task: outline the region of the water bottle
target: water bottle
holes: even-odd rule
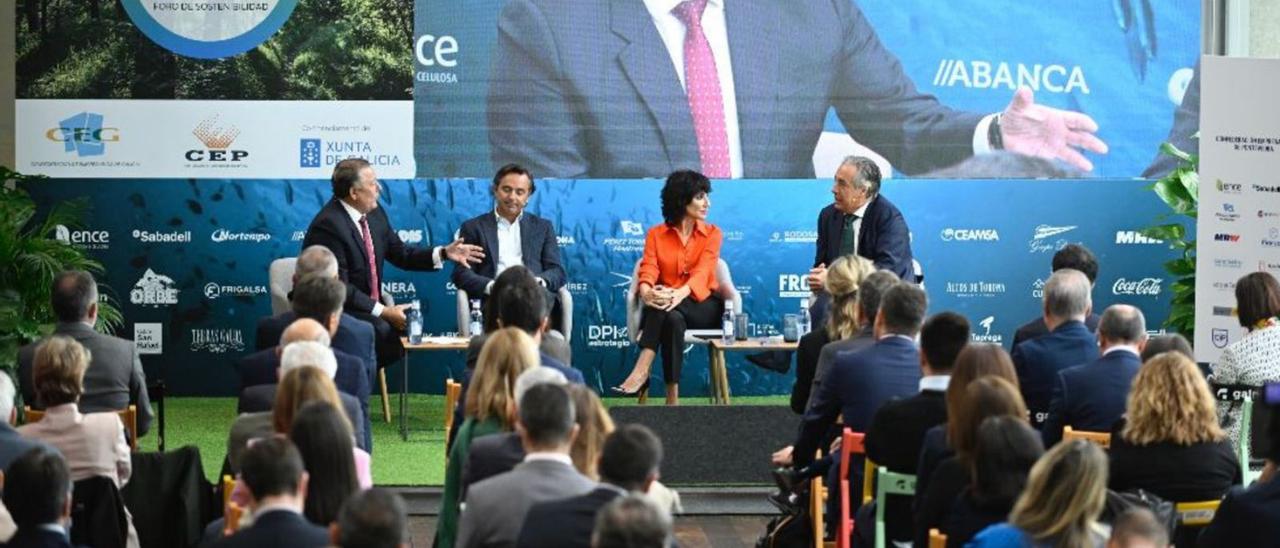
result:
[[[483,317],[481,309],[481,301],[473,298],[470,302],[470,319],[468,329],[470,336],[476,336],[483,333]]]
[[[725,302],[724,311],[722,318],[722,342],[727,345],[733,343],[735,327],[734,311],[732,302]]]
[[[797,323],[797,328],[798,336],[802,337],[810,332],[811,328],[811,318],[809,312],[809,304],[807,299],[801,299],[800,304],[800,311]]]
[[[419,301],[413,301],[406,312],[406,320],[408,325],[409,339],[411,344],[420,344],[422,339],[423,325]]]

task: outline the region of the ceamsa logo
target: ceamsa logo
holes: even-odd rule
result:
[[[75,152],[78,157],[99,156],[105,153],[106,142],[118,142],[120,138],[120,132],[118,128],[103,126],[104,116],[97,113],[83,112],[73,115],[61,121],[58,126],[47,130],[44,136],[50,141],[63,143],[64,152],[69,153]]]
[[[968,229],[944,228],[940,234],[940,238],[944,241],[950,242],[952,241],[969,242],[973,241],[988,242],[1000,241],[1000,237],[997,229]]]

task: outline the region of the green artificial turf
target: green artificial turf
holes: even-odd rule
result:
[[[408,441],[401,441],[398,428],[398,396],[392,396],[392,423],[381,421],[381,397],[371,396],[369,407],[374,419],[372,426],[374,447],[372,469],[375,484],[405,486],[442,485],[444,477],[444,396],[411,394],[408,399],[410,433]],[[226,452],[226,442],[230,426],[235,418],[236,398],[171,397],[166,400],[166,446],[170,449],[193,444],[199,448],[206,477],[213,481],[217,476]],[[732,403],[740,405],[787,405],[789,396],[747,396],[733,398]],[[158,447],[158,425],[153,424],[150,434],[139,440],[139,451],[155,451]],[[636,405],[635,398],[604,398],[605,406]],[[688,398],[688,404],[706,404],[705,398]],[[661,398],[651,398],[650,404],[661,405]]]

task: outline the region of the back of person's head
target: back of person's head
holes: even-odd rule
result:
[[[899,334],[914,337],[919,331],[926,314],[928,306],[928,300],[924,290],[915,284],[905,283],[899,283],[885,293],[880,304],[880,318],[883,318],[883,328],[888,333]]]
[[[317,275],[330,278],[337,278],[339,274],[337,258],[330,249],[322,245],[312,245],[304,249],[297,259],[295,266],[294,280],[299,280],[310,275]]]
[[[1112,524],[1111,535],[1107,544],[1107,548],[1166,548],[1169,544],[1169,533],[1166,527],[1159,522],[1151,511],[1145,508],[1135,506],[1121,513]]]
[[[592,548],[664,548],[670,545],[673,533],[671,517],[643,495],[631,494],[626,496],[616,498],[601,509],[596,516],[591,544]]]
[[[1077,243],[1073,243],[1060,248],[1052,257],[1051,269],[1055,272],[1062,269],[1071,269],[1076,270],[1084,274],[1091,284],[1096,282],[1099,266],[1096,256],[1086,247]]]
[[[396,548],[407,544],[407,515],[404,501],[397,493],[384,489],[375,487],[351,495],[342,506],[337,519],[338,538],[333,539],[337,545],[346,548]]]
[[[336,376],[337,368],[336,358],[329,346],[313,341],[300,341],[287,344],[282,350],[280,364],[280,374],[283,375],[299,367],[309,366],[318,368],[332,379]]]
[[[1140,309],[1133,306],[1124,304],[1117,304],[1109,307],[1103,312],[1098,328],[1098,335],[1100,339],[1111,344],[1119,344],[1136,345],[1147,339],[1145,319]]]
[[[953,419],[948,422],[949,440],[957,455],[968,464],[973,462],[978,428],[983,421],[991,417],[1007,416],[1025,421],[1027,417],[1027,410],[1017,386],[998,376],[987,376],[971,381],[965,389],[965,399]]]
[[[346,296],[346,286],[338,278],[316,274],[312,274],[299,279],[294,287],[291,304],[291,308],[299,318],[309,318],[328,326],[331,316],[341,314]]]
[[[1062,320],[1077,319],[1083,319],[1087,314],[1091,306],[1091,285],[1085,275],[1077,270],[1064,268],[1054,272],[1046,283],[1043,289],[1044,310],[1048,315]]]
[[[549,384],[540,384],[529,389],[519,402],[519,426],[529,446],[538,450],[553,450],[567,447],[571,442],[576,430],[574,405],[565,387]]]
[[[73,489],[69,468],[62,455],[55,450],[42,446],[38,446],[21,455],[11,462],[5,471],[3,497],[3,502],[18,529],[23,530],[61,521],[64,516],[69,517],[68,508]]]
[[[1016,502],[1009,516],[1009,522],[1024,531],[1038,543],[1051,543],[1057,546],[1072,547],[1094,545],[1090,536],[1096,520],[1104,507],[1108,474],[1107,455],[1094,443],[1082,440],[1064,440],[1048,451],[1031,469],[1026,488]]]
[[[645,490],[650,481],[657,478],[663,456],[663,449],[661,441],[649,428],[639,424],[624,424],[615,430],[606,438],[600,458],[599,468],[601,480],[633,492],[639,492]]]
[[[282,333],[279,345],[285,347],[292,343],[307,341],[314,342],[330,348],[331,340],[328,330],[316,320],[305,318],[294,320]]]
[[[73,338],[61,335],[55,335],[47,338],[37,346],[34,357],[32,380],[37,399],[43,406],[48,407],[77,402],[83,392],[83,379],[91,358],[90,351]]]
[[[972,492],[976,500],[983,504],[1011,507],[1025,486],[1029,471],[1044,452],[1042,436],[1022,418],[1004,415],[985,418],[978,427],[969,473],[973,479]]]
[[[867,259],[856,255],[847,255],[837,258],[828,266],[825,288],[832,298],[825,327],[828,337],[832,340],[841,340],[854,336],[860,329],[857,312],[859,303],[858,292],[859,285],[875,270],[873,263]]]
[[[1238,320],[1241,326],[1251,331],[1261,323],[1280,314],[1280,284],[1271,274],[1264,272],[1253,272],[1242,277],[1236,282],[1235,291],[1238,313]]]
[[[874,321],[879,311],[883,297],[888,290],[902,281],[892,272],[884,270],[880,270],[867,275],[859,285],[858,292],[858,306],[861,317],[868,324]]]
[[[256,501],[266,497],[284,495],[301,495],[299,487],[303,485],[305,471],[302,459],[294,443],[288,439],[274,436],[259,439],[247,447],[242,455],[240,476]]]
[[[925,178],[950,179],[999,179],[1004,178],[1027,179],[1060,179],[1081,177],[1079,172],[1057,161],[1004,150],[1000,150],[971,156],[951,166],[932,171],[921,176]]]
[[[1121,434],[1125,440],[1138,445],[1166,442],[1187,446],[1197,443],[1221,441],[1225,435],[1218,423],[1215,400],[1206,380],[1194,362],[1179,352],[1165,352],[1152,358],[1141,366],[1133,380],[1126,404],[1126,422]]]
[[[546,291],[533,277],[530,276],[516,282],[504,289],[499,304],[499,322],[504,327],[514,327],[519,328],[531,335],[537,334],[540,330],[549,313],[547,302]]]
[[[966,389],[971,382],[986,376],[997,376],[1009,382],[1015,386],[1019,385],[1016,372],[1008,353],[999,344],[979,343],[966,344],[957,356],[952,369],[945,396],[949,429],[965,403],[967,395]]]
[[[1141,353],[1140,360],[1145,363],[1153,357],[1162,353],[1172,351],[1181,353],[1190,359],[1194,360],[1194,351],[1191,345],[1185,337],[1180,334],[1174,333],[1154,336],[1149,338]]]
[[[348,496],[360,489],[352,455],[354,446],[351,427],[342,413],[326,402],[314,401],[304,404],[296,413],[288,436],[295,444],[310,478],[306,495],[304,514],[311,523],[327,525],[337,518],[339,509]]]
[[[570,449],[570,457],[576,469],[584,475],[593,480],[599,480],[598,465],[599,459],[606,437],[615,430],[615,425],[608,411],[594,391],[581,384],[563,385],[569,392],[575,412],[575,421],[578,427],[578,433],[575,437]],[[541,367],[536,369],[549,369]]]
[[[89,272],[76,270],[62,272],[56,275],[53,281],[51,293],[51,309],[59,322],[69,323],[83,321],[90,317],[93,307],[98,303],[98,294],[97,285],[93,277]]]
[[[302,366],[294,368],[283,374],[277,387],[276,398],[273,407],[273,427],[277,433],[289,433],[294,417],[303,404],[314,401],[324,401],[342,413],[344,408],[333,380],[325,372],[314,366]]]
[[[482,421],[494,416],[509,427],[507,414],[509,407],[516,407],[513,390],[517,380],[526,370],[540,366],[540,360],[534,340],[521,329],[510,327],[495,331],[489,335],[477,359],[477,364],[467,391],[465,413],[467,417]]]
[[[950,372],[958,355],[967,344],[970,336],[970,324],[965,316],[949,311],[945,311],[927,318],[920,331],[920,350],[932,370],[939,374],[945,374]]]
[[[558,370],[548,367],[533,367],[526,370],[517,377],[513,394],[513,402],[518,403],[525,393],[531,388],[540,384],[555,384],[561,386],[567,386],[569,383],[566,377]]]
[[[8,372],[0,371],[0,420],[9,422],[13,414],[16,394],[16,388],[14,383]]]
[[[507,288],[525,280],[535,278],[530,270],[522,265],[513,265],[502,271],[495,279],[488,298],[484,300],[483,318],[484,322],[483,328],[487,334],[499,328],[500,308],[502,297]]]

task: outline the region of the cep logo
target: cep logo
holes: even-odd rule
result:
[[[244,150],[234,150],[228,149],[240,133],[239,127],[229,124],[221,123],[219,115],[215,115],[203,120],[194,127],[192,134],[207,148],[188,150],[184,156],[188,162],[205,162],[223,164],[241,162],[249,156],[249,152]]]
[[[1225,242],[1238,242],[1240,239],[1240,235],[1236,234],[1222,233],[1216,233],[1214,236],[1214,241]]]
[[[120,138],[120,133],[118,128],[103,126],[103,115],[95,113],[81,112],[61,121],[58,127],[48,129],[45,134],[46,138],[50,141],[63,143],[65,153],[75,152],[79,157],[104,155],[106,142],[118,142]]]

